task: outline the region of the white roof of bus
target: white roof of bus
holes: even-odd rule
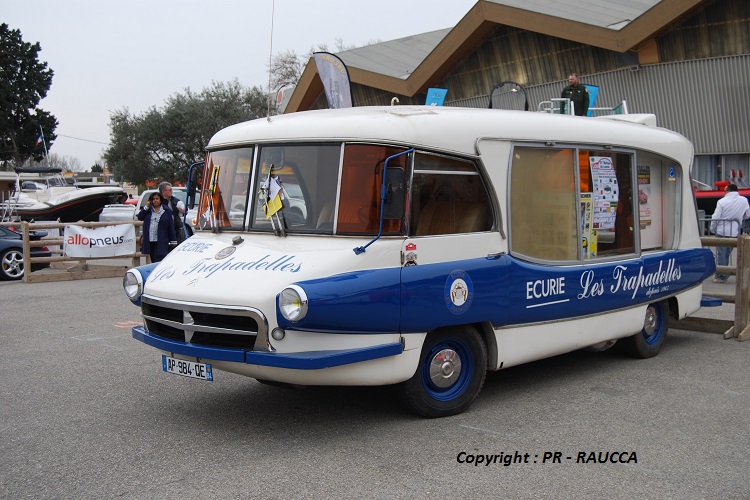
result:
[[[655,122],[653,115],[626,115],[609,117],[587,118],[536,112],[428,106],[392,106],[388,107],[359,107],[300,112],[249,121],[228,127],[215,134],[208,145],[209,149],[267,142],[290,142],[363,140],[422,147],[427,149],[458,152],[475,156],[477,140],[483,138],[547,142],[576,143],[636,147],[662,153],[689,164],[693,150],[692,145],[682,135],[651,125]]]

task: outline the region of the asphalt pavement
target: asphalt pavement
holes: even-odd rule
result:
[[[354,498],[671,498],[750,499],[748,408],[750,404],[750,343],[723,339],[721,335],[671,329],[661,355],[649,360],[632,360],[614,349],[600,353],[581,351],[488,374],[482,393],[465,414],[427,421],[403,410],[390,387],[283,389],[218,371],[211,383],[164,374],[159,352],[131,338],[129,327],[140,322],[139,311],[122,294],[120,278],[68,282],[34,283],[0,283],[0,450],[0,498]],[[733,319],[733,305],[699,311],[698,315]]]

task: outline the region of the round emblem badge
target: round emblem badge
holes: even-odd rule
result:
[[[468,274],[461,270],[454,270],[447,278],[444,290],[445,303],[449,311],[453,314],[458,315],[462,314],[468,310],[473,299],[473,284]]]
[[[233,254],[236,250],[236,246],[232,246],[224,248],[217,253],[214,257],[217,260],[221,260],[226,258]]]

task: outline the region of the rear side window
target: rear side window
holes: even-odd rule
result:
[[[681,206],[681,194],[680,190],[682,171],[678,163],[665,157],[649,152],[639,152],[637,156],[637,191],[636,195],[638,210],[641,247],[644,251],[674,248],[677,237],[679,207]]]
[[[576,183],[574,151],[569,149],[561,150],[534,148],[514,148],[512,165],[510,196],[510,235],[513,252],[541,260],[572,261],[578,258],[578,237],[576,227]]]
[[[528,257],[532,260],[574,262],[625,255],[634,255],[643,250],[672,248],[677,237],[677,214],[680,201],[680,184],[681,168],[676,162],[652,153],[614,149],[529,147],[515,146],[510,179],[510,222],[511,250],[516,254]]]
[[[493,222],[490,199],[475,165],[468,161],[434,155],[419,153],[415,157],[410,214],[410,233],[414,236],[441,235],[478,232],[492,230]]]
[[[582,149],[578,151],[581,192],[581,249],[583,259],[635,253],[636,249],[636,240],[637,206],[634,202],[634,169],[633,154],[628,152],[602,151]]]

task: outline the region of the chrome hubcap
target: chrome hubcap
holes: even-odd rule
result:
[[[461,361],[460,357],[456,351],[452,349],[446,348],[438,352],[432,359],[430,363],[430,377],[433,384],[438,387],[445,388],[454,384],[461,374]]]

